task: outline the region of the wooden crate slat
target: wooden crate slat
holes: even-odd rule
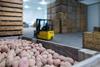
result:
[[[0,2],[0,5],[4,6],[15,7],[23,7],[23,5],[10,3],[2,2]]]
[[[0,16],[22,16],[22,13],[17,13],[5,12],[0,12]]]
[[[7,36],[12,35],[18,35],[22,34],[22,31],[3,31],[5,32],[0,32],[0,36],[6,36],[9,35]]]
[[[22,17],[0,17],[0,20],[22,20]]]
[[[0,0],[1,1],[9,2],[14,3],[21,3],[19,4],[23,3],[23,0]]]
[[[13,30],[22,30],[23,27],[21,26],[0,26],[0,31],[7,31],[10,30],[8,31]]]
[[[1,7],[0,5],[0,10],[3,11],[10,11],[17,12],[21,12],[22,14],[22,9],[11,8],[5,7]]]
[[[22,26],[24,24],[21,22],[0,22],[0,26]]]

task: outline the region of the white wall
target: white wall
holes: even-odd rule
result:
[[[96,26],[100,26],[100,3],[99,3],[97,4],[96,4],[88,6],[88,31],[92,32],[94,27]]]
[[[31,25],[35,22],[37,18],[42,18],[43,19],[47,18],[47,11],[43,11],[41,10],[40,12],[36,11],[34,11],[31,9],[29,10],[24,10],[23,13],[23,21],[30,25]]]

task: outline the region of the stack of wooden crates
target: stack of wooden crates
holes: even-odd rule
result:
[[[100,51],[100,32],[86,32],[84,33],[83,42],[84,43],[83,47],[86,48],[92,49]]]
[[[22,33],[23,23],[22,21],[23,17],[22,19],[23,9],[23,1],[21,0],[0,0],[0,36],[4,36],[15,35],[21,35]]]
[[[79,1],[73,0],[56,0],[55,2],[48,5],[48,19],[51,19],[53,22],[54,31],[57,33],[61,33],[74,32],[83,32],[87,30],[87,22],[86,17],[87,19],[87,13],[86,15],[87,11],[86,13],[87,9],[87,6],[78,2]]]

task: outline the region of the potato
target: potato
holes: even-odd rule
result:
[[[8,56],[16,56],[16,54],[14,50],[15,49],[11,49],[8,53]]]
[[[7,66],[10,67],[12,66],[14,60],[14,56],[10,55],[12,56],[8,56],[7,59]]]
[[[50,54],[48,54],[48,58],[52,58],[54,57]]]
[[[33,57],[30,59],[34,59],[35,61],[35,56],[31,56]]]
[[[28,58],[26,57],[22,57],[20,60],[19,67],[29,67],[29,65]]]
[[[42,52],[41,55],[45,55],[44,54],[48,55],[49,54],[46,50]]]
[[[0,62],[0,67],[6,67],[6,59],[5,59]]]
[[[36,51],[34,55],[35,56],[36,56],[40,55],[39,51]]]
[[[34,54],[31,50],[27,50],[27,51],[29,54],[29,55],[33,56]]]
[[[22,50],[23,49],[17,48],[16,48],[15,52],[18,56]]]
[[[45,58],[41,58],[41,62],[44,64],[47,64],[47,59]]]
[[[58,53],[54,53],[53,56],[54,59],[58,59],[60,57]]]
[[[40,42],[38,45],[39,47],[43,47],[43,46]]]
[[[50,65],[46,65],[43,67],[52,67]]]
[[[47,63],[50,65],[54,64],[53,63],[53,59],[51,58],[47,58]]]
[[[53,65],[46,65],[43,67],[56,67]]]
[[[25,48],[24,46],[24,50],[30,50],[32,48],[30,46],[26,46]]]
[[[44,58],[47,59],[48,55],[46,54],[40,55]]]
[[[61,60],[59,59],[54,59],[53,61],[54,65],[58,66],[59,64],[60,66]]]
[[[2,53],[0,56],[0,62],[4,60],[4,58],[8,55],[6,53]]]
[[[6,54],[9,50],[9,47],[8,49],[7,45],[2,45],[1,48],[1,52],[6,52]]]
[[[12,67],[19,67],[19,60],[15,59],[14,60],[12,64]]]
[[[38,51],[35,49],[30,50],[34,53],[36,53]]]
[[[29,67],[31,67],[35,66],[35,59],[29,59]]]
[[[60,60],[64,61],[66,57],[65,57],[61,55],[59,57]]]
[[[72,64],[74,64],[74,60],[72,58],[68,57],[67,57],[63,60],[69,62]]]
[[[36,66],[38,67],[42,67],[43,64],[40,57],[36,57]]]
[[[56,52],[50,49],[47,49],[47,53],[48,52],[53,55],[53,54]]]
[[[36,48],[37,46],[38,48],[38,44],[34,44]]]
[[[22,52],[21,50],[20,56],[22,57],[26,57],[27,55],[27,51],[23,50]]]

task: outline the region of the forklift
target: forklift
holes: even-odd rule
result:
[[[50,20],[46,19],[36,19],[36,30],[34,32],[34,37],[38,39],[48,40],[52,40],[54,37],[54,33],[52,24],[48,23],[51,22]]]

